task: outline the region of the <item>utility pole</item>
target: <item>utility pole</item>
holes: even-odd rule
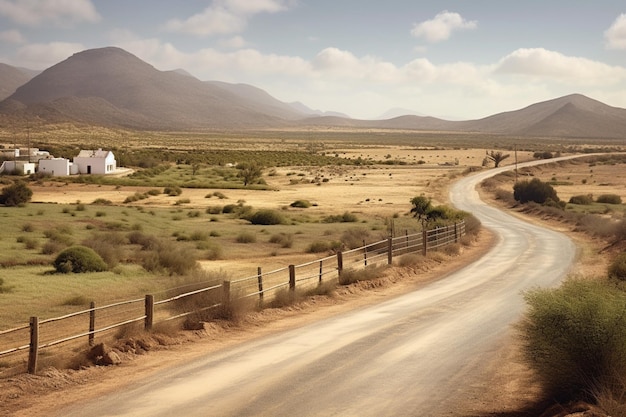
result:
[[[517,148],[517,144],[514,145],[515,164],[515,182],[517,185],[518,179],[518,161]]]

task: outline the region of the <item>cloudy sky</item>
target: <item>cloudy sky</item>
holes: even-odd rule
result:
[[[493,0],[389,0],[383,1],[339,0],[0,0],[0,63],[42,70],[82,50],[118,45],[161,70],[184,69],[199,79],[253,84],[285,102],[300,101],[312,108],[342,112],[356,118],[375,118],[396,107],[422,114],[452,119],[474,119],[572,93],[580,93],[617,107],[626,107],[626,3],[622,0],[537,0],[515,1]]]

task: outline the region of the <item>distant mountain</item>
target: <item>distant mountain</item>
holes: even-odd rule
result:
[[[430,117],[408,115],[380,121],[354,120],[350,121],[319,118],[315,120],[310,119],[305,122],[312,125],[331,124],[335,126],[373,128],[379,128],[459,132],[472,132],[527,137],[561,137],[584,138],[626,138],[626,109],[613,107],[579,94],[573,94],[559,98],[534,104],[519,110],[496,114],[482,119],[465,121],[451,121]]]
[[[29,81],[29,80],[35,76],[35,72],[33,71],[14,67],[0,63],[0,100],[7,98],[17,90],[17,88]]]
[[[109,47],[81,52],[44,71],[19,88],[0,104],[0,113],[4,109],[19,109],[59,120],[67,119],[91,123],[142,129],[170,129],[260,127],[284,125],[280,112],[260,111],[258,104],[215,84],[206,83],[175,71],[160,71],[122,49]],[[294,118],[294,113],[285,112],[284,116]]]
[[[626,136],[626,109],[613,107],[579,94],[574,94],[534,104],[520,110],[501,113],[478,120],[465,122],[459,122],[463,129],[483,132],[536,137],[589,137],[618,138]]]
[[[380,120],[354,120],[344,114],[314,110],[299,102],[285,103],[273,97],[264,90],[245,84],[232,84],[219,81],[201,81],[183,70],[161,71],[122,49],[109,47],[80,52],[34,76],[28,71],[0,64],[0,100],[0,116],[5,118],[26,116],[49,122],[70,121],[90,124],[137,129],[170,130],[303,127],[312,126],[420,130],[455,132],[471,132],[529,137],[626,138],[626,109],[612,107],[579,94],[574,94],[534,104],[519,110],[501,113],[477,120],[453,121],[418,115],[401,115]],[[406,111],[397,109],[386,116]]]
[[[403,116],[407,116],[407,115],[424,117],[425,115],[415,111],[409,109],[401,108],[396,107],[388,110],[384,113],[377,117],[376,120],[387,120]]]

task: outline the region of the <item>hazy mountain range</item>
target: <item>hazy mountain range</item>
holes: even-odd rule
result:
[[[51,123],[68,121],[134,129],[165,130],[256,128],[273,128],[307,126],[333,126],[492,133],[506,135],[541,137],[621,138],[626,136],[626,109],[612,107],[579,94],[575,94],[531,105],[519,110],[497,114],[478,120],[454,121],[412,114],[390,117],[405,111],[393,109],[381,120],[358,120],[339,113],[316,111],[299,102],[288,103],[278,100],[263,90],[251,85],[199,80],[183,70],[161,71],[122,49],[110,47],[80,52],[40,73],[0,64],[0,117],[9,124],[12,117],[34,117]]]

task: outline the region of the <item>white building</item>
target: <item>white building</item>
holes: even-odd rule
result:
[[[29,175],[35,173],[35,164],[33,163],[22,161],[4,161],[0,167],[0,174],[9,174],[16,173],[20,175]]]
[[[40,159],[39,162],[38,172],[43,173],[49,174],[53,176],[66,176],[70,175],[70,168],[72,164],[68,159],[64,158],[47,158],[45,159]]]
[[[116,162],[114,154],[110,151],[106,151],[101,149],[96,150],[81,150],[77,156],[73,158],[73,165],[72,174],[75,169],[78,174],[109,174],[115,172],[116,168]]]

